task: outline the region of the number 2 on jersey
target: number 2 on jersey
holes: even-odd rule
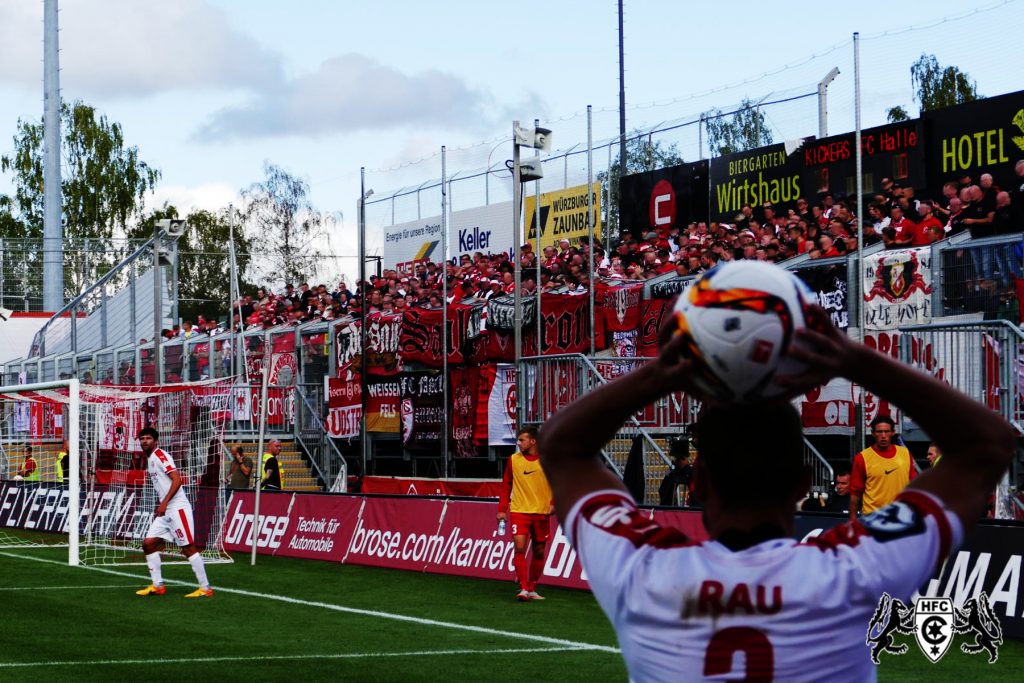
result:
[[[733,657],[736,652],[744,652],[746,661],[746,677],[741,680],[747,683],[767,683],[773,680],[774,654],[771,643],[762,631],[747,627],[731,627],[716,632],[709,641],[705,654],[704,677],[719,676],[732,673]]]

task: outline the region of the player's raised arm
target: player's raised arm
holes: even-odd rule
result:
[[[688,390],[691,364],[682,357],[683,340],[680,336],[666,344],[658,358],[580,398],[547,420],[540,432],[539,449],[542,465],[552,489],[556,514],[562,523],[576,501],[590,492],[608,488],[626,490],[621,480],[601,463],[599,452],[631,415],[656,400],[675,391]]]
[[[797,333],[801,348],[794,348],[790,354],[810,365],[809,373],[800,377],[778,378],[780,383],[798,390],[820,385],[831,376],[841,375],[897,405],[934,439],[943,453],[942,466],[934,468],[913,480],[908,488],[925,490],[939,497],[947,507],[958,515],[966,530],[970,528],[983,510],[991,493],[1010,464],[1015,450],[1015,431],[1001,416],[955,389],[922,372],[848,339],[830,324],[823,310],[815,308],[816,325],[820,331],[806,329]]]

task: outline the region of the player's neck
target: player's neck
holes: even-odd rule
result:
[[[748,534],[769,527],[774,527],[787,536],[792,533],[794,522],[794,512],[777,509],[747,510],[723,510],[709,501],[704,513],[704,523],[710,537],[716,540],[724,534],[735,533]]]

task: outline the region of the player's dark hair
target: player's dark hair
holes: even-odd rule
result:
[[[531,425],[520,428],[517,432],[517,437],[521,435],[526,434],[531,438],[535,440],[538,438],[538,427]]]
[[[137,438],[141,439],[141,437],[146,436],[151,436],[155,440],[159,440],[159,435],[156,429],[152,427],[146,427],[139,431]]]
[[[873,419],[870,423],[870,427],[872,432],[880,424],[888,424],[895,432],[896,425],[895,421],[891,416],[887,415],[879,415]]]
[[[732,405],[710,406],[704,409],[697,422],[700,435],[698,466],[704,468],[723,508],[737,510],[766,508],[784,504],[794,488],[799,486],[804,471],[803,458],[803,435],[800,417],[795,408],[787,402],[772,402],[753,405]]]
[[[840,476],[851,475],[851,467],[849,463],[844,462],[835,466],[833,470],[833,479],[837,478]]]

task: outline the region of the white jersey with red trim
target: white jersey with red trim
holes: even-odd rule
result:
[[[711,681],[734,680],[817,681],[821,680],[872,681],[877,677],[865,641],[868,625],[884,591],[906,602],[962,540],[962,524],[935,497],[920,491],[904,491],[894,503],[858,521],[846,523],[805,542],[778,537],[735,552],[716,541],[693,542],[677,529],[658,525],[622,491],[609,490],[592,493],[576,503],[564,523],[597,600],[615,628],[632,681]]]
[[[172,484],[170,473],[176,471],[174,462],[169,453],[160,448],[155,448],[147,460],[147,468],[149,476],[157,495],[157,502],[162,501],[170,489]],[[189,506],[190,504],[182,486],[175,494],[168,503],[168,510]]]

